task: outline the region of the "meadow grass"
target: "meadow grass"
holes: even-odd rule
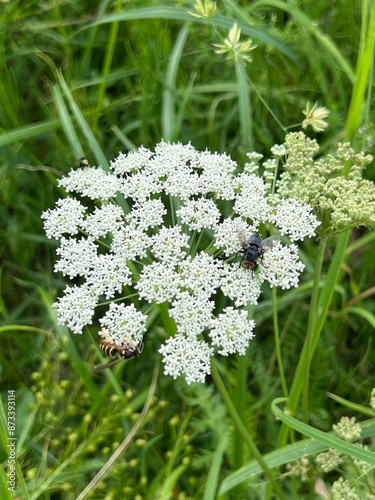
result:
[[[295,2],[268,0],[238,2],[227,0],[218,3],[219,12],[209,21],[190,15],[194,3],[182,2],[38,2],[13,0],[0,7],[0,51],[1,243],[1,367],[0,458],[5,468],[0,471],[0,497],[25,499],[126,498],[205,498],[313,498],[317,478],[312,469],[306,481],[289,474],[286,465],[334,447],[352,459],[340,474],[353,482],[362,476],[354,458],[375,465],[372,452],[336,438],[330,430],[345,415],[361,420],[362,436],[370,447],[375,431],[374,411],[368,406],[371,390],[375,387],[373,334],[375,329],[374,282],[374,232],[359,228],[305,242],[300,253],[306,267],[299,288],[278,292],[265,288],[260,304],[251,311],[258,327],[246,355],[216,359],[207,383],[190,385],[163,375],[157,351],[166,334],[174,328],[162,305],[149,320],[145,349],[140,358],[96,374],[93,366],[106,362],[96,345],[97,323],[80,337],[57,325],[51,305],[64,287],[63,277],[53,274],[56,244],[44,236],[40,215],[65,193],[56,183],[83,156],[108,170],[110,158],[143,145],[152,148],[159,140],[190,142],[200,150],[227,152],[242,166],[248,151],[256,150],[267,156],[270,146],[283,143],[287,130],[299,130],[306,102],[319,102],[331,111],[328,130],[318,136],[322,156],[332,151],[338,140],[347,140],[357,149],[372,152],[359,128],[373,128],[373,55],[375,31],[375,2],[339,0],[327,6],[326,1]],[[244,39],[251,38],[258,46],[251,54],[254,61],[246,66],[229,64],[213,50],[213,43],[221,44],[236,21]],[[16,390],[16,495],[8,490],[8,390]],[[356,484],[358,494],[375,493],[375,481],[371,471]],[[363,175],[375,181],[372,162]],[[332,472],[326,479],[327,487],[340,475]]]

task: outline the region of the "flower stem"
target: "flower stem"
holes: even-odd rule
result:
[[[319,338],[321,330],[317,331],[315,327],[318,314],[318,307],[319,287],[326,243],[326,237],[321,237],[318,249],[313,285],[310,305],[310,309],[308,318],[307,333],[305,341],[306,351],[304,362],[304,377],[302,381],[303,385],[303,397],[302,401],[303,407],[303,419],[307,424],[308,418],[308,407],[309,385],[310,365],[316,345],[315,341]]]
[[[290,399],[289,408],[292,414],[295,412],[302,389],[305,383],[308,383],[307,369],[309,370],[311,359],[315,349],[321,330],[314,329],[317,312],[319,285],[323,259],[326,242],[326,238],[321,238],[319,246],[311,300],[306,339],[299,359],[290,394]]]

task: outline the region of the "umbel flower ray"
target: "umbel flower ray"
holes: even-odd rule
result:
[[[159,351],[162,355],[166,373],[174,377],[183,376],[187,382],[203,382],[210,369],[210,359],[217,353],[226,356],[237,353],[243,356],[250,341],[254,336],[255,321],[249,319],[245,306],[258,303],[263,282],[268,281],[271,287],[289,288],[296,286],[304,266],[299,259],[295,242],[314,235],[319,222],[308,205],[293,199],[275,201],[268,196],[265,181],[252,173],[239,172],[239,167],[228,155],[196,150],[191,144],[160,142],[153,151],[142,147],[127,154],[121,154],[111,162],[110,174],[97,167],[88,166],[71,171],[58,182],[71,195],[57,201],[55,208],[49,209],[42,215],[47,236],[60,241],[55,269],[76,282],[67,286],[55,304],[59,323],[67,325],[73,333],[81,334],[86,326],[92,324],[96,313],[105,336],[115,342],[139,343],[146,332],[147,313],[158,304],[166,304],[170,319],[176,326],[174,336],[168,331]],[[254,262],[254,269],[248,269],[240,263],[248,239],[255,233],[261,233],[264,227],[289,237],[294,243],[290,246],[279,241]],[[218,290],[226,299],[226,306],[218,312],[215,300]],[[89,210],[87,200],[95,200],[95,208]],[[125,197],[124,208],[114,200]],[[135,303],[129,297],[137,294]]]

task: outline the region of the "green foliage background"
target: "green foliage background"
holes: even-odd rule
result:
[[[245,356],[218,360],[216,377],[203,386],[171,380],[160,372],[154,388],[152,381],[155,366],[160,362],[157,350],[165,334],[157,317],[141,358],[96,375],[92,368],[102,359],[96,346],[96,328],[74,339],[63,327],[57,327],[51,306],[65,284],[60,276],[53,275],[55,244],[44,236],[40,216],[62,193],[55,179],[68,172],[82,155],[107,169],[110,158],[141,145],[152,148],[160,139],[193,143],[196,148],[229,153],[242,165],[248,151],[255,150],[267,156],[270,146],[282,143],[289,126],[302,122],[305,103],[317,101],[331,110],[327,132],[318,137],[323,154],[345,137],[358,148],[373,154],[372,145],[356,134],[359,124],[370,130],[374,119],[372,71],[365,82],[365,98],[353,104],[353,85],[363,76],[360,65],[375,30],[370,1],[342,0],[218,2],[219,13],[209,22],[191,16],[192,2],[121,1],[13,1],[0,3],[0,93],[1,287],[0,368],[4,412],[0,416],[5,433],[7,390],[17,390],[17,498],[76,498],[132,429],[144,405],[151,384],[155,392],[140,426],[127,448],[86,498],[216,498],[219,493],[225,498],[272,498],[265,477],[246,468],[258,467],[218,384],[218,377],[224,381],[226,392],[247,432],[263,456],[275,450],[280,427],[271,411],[271,401],[282,395],[273,334],[271,293],[265,289],[262,303],[254,311],[258,334]],[[327,398],[327,390],[360,405],[367,405],[374,382],[374,234],[357,230],[352,233],[346,259],[311,366],[309,397],[309,423],[326,434],[343,413],[357,416],[365,410]],[[289,388],[304,340],[317,241],[308,241],[301,251],[306,269],[299,289],[280,294],[278,306],[282,356]],[[221,43],[235,21],[241,26],[243,39],[251,37],[258,46],[244,78],[239,78],[233,67],[213,52],[212,43]],[[284,479],[281,486],[287,498],[311,498],[312,486]],[[337,243],[333,238],[327,244],[323,272],[327,270]],[[10,498],[3,472],[0,498]],[[287,448],[276,466],[293,459]],[[6,464],[6,444],[3,440],[0,459]],[[374,181],[373,163],[364,174]]]

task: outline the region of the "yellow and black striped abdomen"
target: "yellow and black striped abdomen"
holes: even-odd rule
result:
[[[117,345],[114,341],[104,340],[99,343],[99,347],[103,353],[108,356],[114,357],[118,354],[120,358],[129,359],[133,357],[137,357],[143,350],[144,343],[142,339],[137,345],[133,343],[129,343],[122,345]]]

